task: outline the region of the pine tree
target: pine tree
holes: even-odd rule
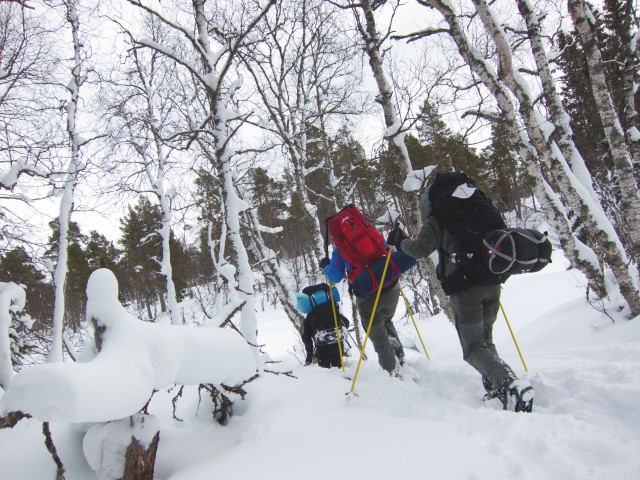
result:
[[[137,204],[133,207],[128,207],[128,213],[120,220],[122,233],[120,242],[123,249],[123,255],[120,266],[124,281],[120,283],[122,287],[124,297],[128,300],[137,302],[142,307],[146,307],[149,318],[155,318],[152,306],[158,299],[163,306],[162,288],[164,283],[160,275],[160,266],[158,262],[161,252],[161,239],[158,233],[161,223],[161,212],[159,206],[151,204],[148,198],[140,196]]]
[[[91,271],[101,268],[107,268],[113,271],[117,278],[118,260],[122,253],[116,246],[103,235],[95,231],[91,231],[86,246],[86,254],[88,265]]]
[[[26,299],[25,312],[32,318],[37,321],[36,328],[41,325],[51,323],[51,314],[53,307],[53,287],[51,283],[47,283],[45,274],[35,266],[33,260],[23,247],[16,247],[11,250],[5,251],[0,257],[0,282],[13,282],[19,285],[23,285],[26,290]]]
[[[502,211],[516,211],[517,216],[521,219],[520,206],[520,199],[531,194],[531,187],[524,185],[520,177],[523,169],[519,164],[518,157],[508,130],[503,123],[493,123],[492,128],[491,145],[482,151],[482,156],[486,158],[483,162],[486,166],[486,172],[475,178],[481,181],[485,191]]]
[[[85,247],[88,241],[88,237],[82,233],[77,222],[70,221],[68,230],[67,265],[67,273],[65,285],[65,323],[76,330],[85,320],[86,288],[91,270],[85,251]],[[59,244],[59,227],[57,219],[49,223],[52,232],[49,238],[48,246],[44,256],[57,263]]]
[[[376,202],[377,194],[380,185],[379,164],[378,160],[368,158],[363,147],[355,138],[347,126],[342,126],[331,140],[332,148],[332,156],[334,164],[335,174],[339,183],[331,186],[336,190],[337,207],[340,208],[350,203],[355,203],[368,211],[372,211]]]

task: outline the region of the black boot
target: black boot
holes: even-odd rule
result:
[[[506,409],[506,401],[507,395],[505,389],[493,386],[493,385],[487,377],[483,376],[482,379],[483,386],[486,392],[484,396],[483,395],[483,400],[486,401],[498,398],[503,405],[503,409],[507,410]]]

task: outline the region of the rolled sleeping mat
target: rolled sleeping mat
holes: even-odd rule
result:
[[[311,312],[317,306],[331,301],[331,298],[327,290],[321,289],[310,295],[305,293],[299,292],[295,292],[296,302],[296,308],[300,313],[307,314]],[[333,298],[335,302],[340,302],[340,295],[335,285],[332,289]]]

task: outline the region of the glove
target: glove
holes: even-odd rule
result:
[[[330,260],[328,257],[324,257],[324,258],[320,260],[319,265],[321,269],[323,269],[328,265],[330,264]]]
[[[387,244],[394,246],[399,250],[401,250],[400,245],[403,240],[409,237],[397,226],[389,232],[387,239]]]

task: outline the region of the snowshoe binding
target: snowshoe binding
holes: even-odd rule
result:
[[[486,391],[483,400],[486,401],[494,399],[498,399],[501,403],[504,410],[511,410],[517,412],[532,412],[535,391],[529,382],[516,379],[510,379],[501,387],[494,387],[486,377],[482,377],[483,385]]]
[[[514,408],[515,412],[532,412],[533,403],[533,399],[535,395],[535,390],[528,381],[524,380],[514,379],[508,386],[508,396],[515,402]]]

